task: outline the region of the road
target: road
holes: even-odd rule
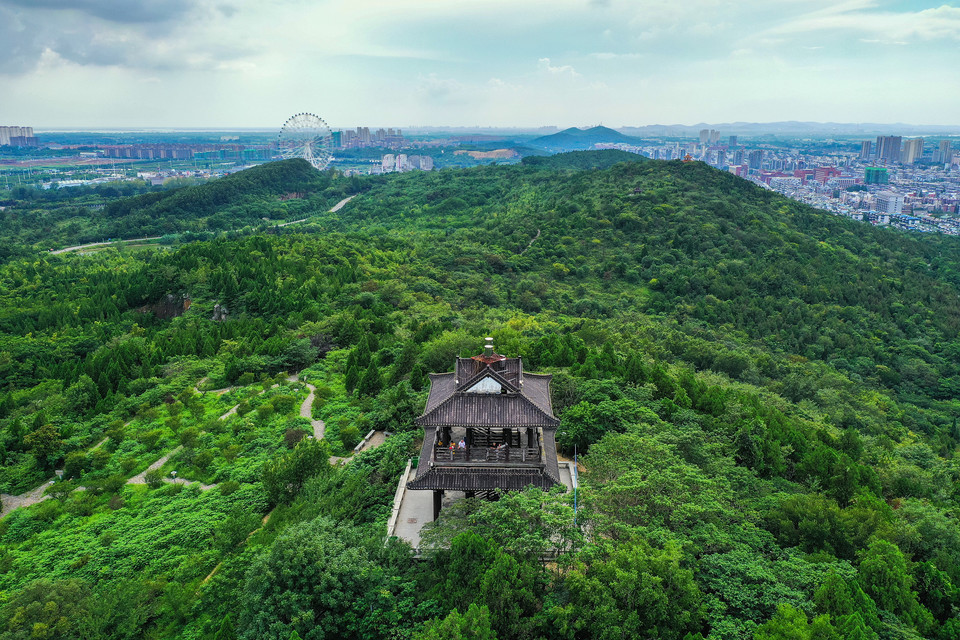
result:
[[[330,213],[334,213],[338,211],[346,205],[352,199],[357,196],[355,195],[345,198],[332,207],[329,211]],[[303,219],[297,220],[279,224],[274,226],[283,227],[304,222],[311,218],[305,218]]]
[[[150,237],[131,239],[124,239],[112,241],[91,243],[69,247],[57,250],[50,251],[50,255],[55,255],[82,249],[94,247],[105,246],[121,243],[139,242],[159,239],[163,236],[158,236],[154,237]]]

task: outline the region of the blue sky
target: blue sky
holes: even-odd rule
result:
[[[835,2],[679,0],[0,0],[0,124],[28,124],[37,127],[265,127],[278,126],[292,113],[309,110],[326,118],[332,127],[433,125],[530,126],[640,125],[709,122],[791,120],[960,124],[960,4],[857,0]]]

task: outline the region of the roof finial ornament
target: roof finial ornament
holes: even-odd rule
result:
[[[484,356],[489,357],[494,356],[493,343],[493,337],[486,337],[485,339]]]

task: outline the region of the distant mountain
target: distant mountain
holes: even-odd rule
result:
[[[530,146],[556,151],[577,150],[583,150],[591,148],[595,143],[632,143],[636,140],[617,131],[603,126],[597,126],[587,129],[572,127],[551,135],[536,138],[527,143]]]
[[[877,135],[943,135],[960,134],[960,125],[919,125],[900,123],[853,123],[784,121],[763,123],[737,121],[730,123],[700,123],[688,125],[680,124],[658,124],[633,127],[622,127],[619,131],[628,136],[648,137],[679,136],[689,136],[696,137],[701,129],[715,129],[720,131],[721,135],[749,135],[753,136],[774,135],[858,135],[866,136]]]

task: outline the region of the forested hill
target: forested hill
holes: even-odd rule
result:
[[[265,227],[281,222],[302,218],[305,212],[329,207],[356,185],[347,179],[331,190],[331,174],[316,172],[306,161],[297,159],[264,164],[198,185],[169,189],[160,189],[128,197],[97,197],[98,191],[91,197],[66,198],[56,191],[38,192],[35,199],[25,199],[0,214],[0,238],[13,243],[35,244],[44,249],[100,241],[106,238],[131,238],[183,234],[189,239],[210,237],[213,233]],[[8,251],[0,251],[0,260],[5,256]]]
[[[0,491],[19,495],[65,470],[46,502],[13,510],[0,525],[0,640],[56,627],[56,638],[407,638],[596,639],[955,638],[960,634],[960,539],[958,283],[960,248],[954,238],[907,235],[833,217],[697,163],[648,161],[621,152],[579,152],[503,166],[349,179],[325,174],[323,190],[301,201],[307,224],[153,250],[11,259],[0,271]],[[473,355],[485,335],[530,370],[550,374],[561,449],[584,463],[575,521],[571,496],[526,491],[494,503],[462,501],[426,532],[425,561],[382,537],[399,475],[419,443],[411,420],[423,408],[428,372],[449,370],[455,355]],[[394,432],[383,446],[331,467],[326,456],[344,457],[369,428]],[[314,428],[298,409],[308,393],[291,373],[317,387],[309,414],[326,422],[322,442],[303,437]],[[213,218],[237,205],[212,202],[197,208]],[[335,215],[323,200],[359,194]],[[159,317],[153,310],[169,294],[179,311]],[[203,488],[170,482],[171,471]],[[539,562],[546,551],[558,552],[557,563]]]

